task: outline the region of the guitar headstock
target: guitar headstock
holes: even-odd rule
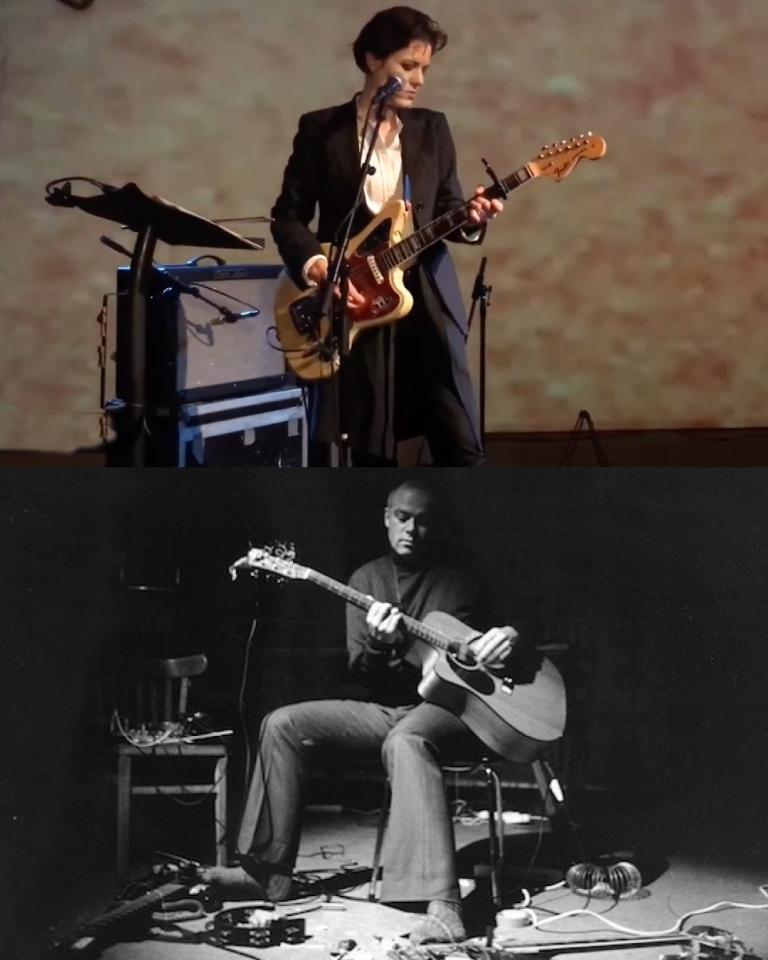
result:
[[[527,168],[533,177],[548,176],[559,182],[571,173],[575,166],[583,159],[597,160],[605,155],[607,147],[606,141],[601,137],[589,132],[572,138],[544,146],[536,158],[527,164]]]
[[[274,575],[280,578],[293,579],[307,579],[308,575],[307,568],[293,562],[296,553],[294,544],[281,542],[265,546],[250,549],[246,555],[233,563],[229,568],[231,576],[235,580],[238,570],[245,569],[256,575],[259,571]]]

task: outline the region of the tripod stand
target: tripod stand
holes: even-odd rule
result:
[[[597,464],[603,468],[609,465],[601,444],[592,419],[588,411],[582,409],[578,415],[577,421],[568,439],[567,444],[560,461],[559,467],[573,466],[573,460],[578,442],[583,439],[589,440],[592,444]]]

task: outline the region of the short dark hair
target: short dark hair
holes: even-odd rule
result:
[[[425,40],[431,47],[433,52],[443,49],[447,42],[447,36],[438,23],[426,14],[407,6],[396,6],[378,12],[363,27],[353,45],[353,51],[355,62],[364,73],[369,73],[365,55],[369,53],[378,59],[385,59],[395,52],[409,46],[414,41]]]

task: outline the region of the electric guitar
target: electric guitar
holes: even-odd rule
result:
[[[151,916],[154,911],[161,910],[164,904],[183,902],[187,905],[191,902],[198,906],[200,915],[220,909],[221,902],[204,883],[165,882],[135,899],[127,901],[93,919],[82,924],[74,931],[52,939],[48,953],[51,960],[79,957],[84,958],[98,957],[106,947],[124,938],[134,938],[145,939],[146,933],[151,924]]]
[[[434,610],[422,622],[403,614],[401,624],[413,642],[406,655],[407,660],[421,668],[423,676],[417,691],[426,702],[443,706],[461,718],[477,737],[500,756],[518,763],[531,761],[544,745],[559,738],[565,729],[566,699],[563,681],[555,666],[548,660],[537,656],[535,665],[520,665],[519,676],[510,676],[506,667],[501,671],[477,665],[468,644],[481,633],[448,614]],[[230,566],[230,574],[235,579],[239,569],[261,570],[289,579],[308,580],[366,611],[375,602],[373,598],[325,575],[261,548],[254,548]]]
[[[404,272],[414,263],[421,252],[456,230],[469,224],[469,200],[414,232],[410,203],[392,199],[349,244],[346,263],[350,280],[365,300],[361,306],[347,309],[350,349],[360,331],[397,321],[410,313],[414,300],[404,284]],[[322,315],[323,288],[302,291],[284,274],[275,292],[275,314],[277,334],[288,365],[300,379],[313,381],[331,377],[339,366],[338,350],[332,342],[330,320]],[[584,157],[595,161],[605,155],[607,142],[601,137],[588,133],[577,137],[546,146],[537,157],[506,178],[488,187],[484,195],[490,199],[503,199],[513,190],[531,180],[542,176],[562,181]],[[324,244],[323,251],[328,254],[330,245]]]

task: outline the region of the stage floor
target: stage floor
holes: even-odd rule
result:
[[[734,797],[732,819],[724,820],[716,809],[670,804],[661,798],[637,800],[595,795],[581,833],[592,858],[598,853],[632,857],[643,871],[644,895],[636,899],[606,900],[579,896],[564,888],[535,892],[549,879],[558,854],[549,835],[545,835],[528,882],[539,919],[586,907],[616,923],[646,932],[671,930],[684,913],[726,900],[768,905],[757,886],[768,881],[764,833],[739,810],[738,798]],[[307,940],[299,945],[284,944],[269,948],[240,947],[225,949],[203,943],[162,942],[152,939],[110,945],[103,953],[105,960],[212,960],[232,954],[249,957],[271,956],[278,960],[319,960],[339,953],[339,942],[353,939],[358,946],[345,960],[393,960],[392,939],[406,935],[418,915],[367,900],[368,882],[340,890],[278,905],[278,915],[294,914],[305,917]],[[322,879],[330,889],[362,878],[372,862],[377,817],[375,813],[315,811],[308,813],[296,870]],[[107,862],[85,874],[79,871],[60,898],[58,914],[49,900],[37,914],[38,923],[45,917],[60,930],[79,921],[89,920],[109,907],[118,886]],[[543,929],[523,928],[504,944],[510,953],[537,943],[560,943],[620,936],[593,916],[576,916],[550,923]],[[768,911],[729,908],[707,913],[688,921],[685,926],[705,925],[727,930],[763,959],[768,955]],[[519,836],[511,832],[505,844],[510,869],[504,906],[511,907],[537,840],[535,835]],[[472,875],[472,863],[483,859],[487,835],[484,823],[455,825],[461,872]],[[464,881],[470,935],[484,936],[489,912],[486,891]],[[680,955],[680,946],[640,947],[627,942],[605,953],[608,960],[635,960]],[[174,937],[204,931],[206,918],[182,923],[170,934]],[[35,923],[36,933],[19,956],[32,956],[30,949],[42,930]],[[21,946],[33,930],[22,926],[15,945]],[[146,875],[147,864],[134,863],[133,875]]]

